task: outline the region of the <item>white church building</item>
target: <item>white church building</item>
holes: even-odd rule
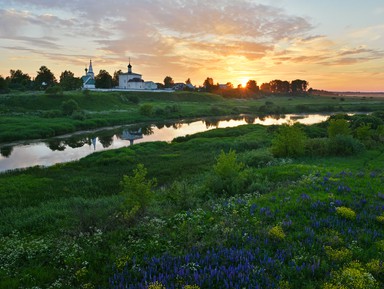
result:
[[[157,88],[157,84],[152,81],[144,81],[141,74],[133,73],[132,70],[132,66],[129,60],[128,71],[129,72],[119,74],[119,89],[143,90],[156,90]]]

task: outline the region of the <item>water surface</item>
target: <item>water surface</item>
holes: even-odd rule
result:
[[[128,146],[143,142],[158,141],[165,141],[169,142],[178,137],[219,128],[234,127],[246,124],[279,125],[292,121],[296,121],[305,124],[312,124],[321,122],[327,119],[329,115],[316,114],[300,115],[288,114],[284,116],[270,116],[263,118],[242,117],[227,119],[217,119],[213,118],[191,122],[173,123],[165,123],[153,125],[140,126],[136,125],[122,126],[117,128],[93,131],[82,134],[77,133],[64,138],[60,137],[47,140],[16,145],[12,144],[1,145],[0,168],[0,172],[13,169],[24,168],[37,165],[42,166],[49,166],[58,163],[67,162],[80,159],[96,151],[100,151],[114,149]]]

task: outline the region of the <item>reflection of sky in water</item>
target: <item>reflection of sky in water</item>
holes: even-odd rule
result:
[[[52,151],[47,144],[42,142],[23,145],[14,146],[10,156],[6,157],[0,156],[0,171],[39,165],[44,166],[52,165],[56,163],[67,162],[80,159],[96,151],[100,151],[114,149],[131,145],[129,140],[124,140],[114,135],[112,144],[105,149],[97,137],[95,147],[91,144],[86,144],[77,148],[72,148],[66,145],[64,151]],[[165,141],[169,142],[178,137],[192,134],[217,128],[234,127],[241,125],[247,124],[244,118],[239,120],[226,120],[213,122],[207,121],[198,121],[190,123],[185,123],[178,125],[176,129],[172,126],[168,127],[165,126],[160,129],[152,125],[153,134],[147,135],[143,135],[143,138],[135,140],[134,143],[148,142],[153,141]],[[311,124],[320,122],[325,120],[329,117],[326,115],[307,115],[303,116],[291,115],[286,115],[285,118],[275,119],[271,117],[267,117],[263,119],[255,118],[253,124],[274,125],[280,125],[293,120],[305,124]]]

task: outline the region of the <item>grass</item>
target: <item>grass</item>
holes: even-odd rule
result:
[[[49,96],[41,92],[13,93],[0,96],[0,143],[29,139],[47,138],[86,129],[93,129],[108,126],[142,122],[150,122],[171,119],[185,119],[198,117],[246,114],[255,115],[282,114],[287,113],[350,112],[384,110],[384,102],[379,98],[372,98],[343,97],[344,101],[319,96],[294,97],[290,96],[271,96],[254,99],[241,100],[222,97],[214,94],[193,92],[156,93],[142,92],[98,92],[92,91],[88,96],[80,92],[67,92],[59,96]],[[62,103],[72,99],[77,103],[81,111],[69,116],[64,116],[61,107]],[[152,108],[150,114],[140,114],[140,108],[146,104]]]
[[[382,288],[384,284],[382,261],[384,257],[384,231],[380,220],[384,213],[383,170],[383,145],[379,142],[365,151],[347,157],[306,155],[295,158],[276,158],[270,153],[271,139],[277,128],[257,125],[245,125],[239,127],[213,130],[179,138],[171,143],[160,142],[144,143],[124,148],[95,153],[75,162],[60,164],[47,168],[36,167],[0,174],[0,288],[148,288],[150,283],[167,288],[182,288],[188,285],[200,288],[305,288],[336,288],[340,284],[347,288]],[[124,205],[123,184],[123,175],[130,175],[140,162],[148,169],[148,179],[156,178],[158,182],[154,199],[148,202],[147,208],[132,218],[127,218]],[[304,128],[307,135],[326,137],[326,125],[320,124]],[[231,178],[235,173],[236,191],[219,190],[221,183]],[[226,166],[226,153],[236,151],[236,159],[245,165]],[[219,158],[223,165],[217,170]]]

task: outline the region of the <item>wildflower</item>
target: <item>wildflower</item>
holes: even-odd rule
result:
[[[353,261],[343,268],[331,274],[332,278],[330,283],[324,284],[323,289],[349,288],[360,289],[378,289],[378,284],[376,280],[372,275],[372,274],[368,272],[363,268],[359,262]]]
[[[325,246],[324,248],[326,254],[331,261],[338,262],[338,263],[343,262],[350,260],[351,260],[352,256],[352,251],[346,248],[334,249],[330,246]]]
[[[352,209],[342,206],[340,207],[336,207],[336,211],[338,215],[346,219],[353,220],[356,218],[356,214]]]
[[[376,217],[376,219],[379,223],[384,224],[384,215],[383,214],[381,215]]]
[[[272,239],[279,240],[283,240],[285,237],[286,236],[284,232],[282,227],[280,225],[276,225],[269,230],[268,234]]]
[[[157,281],[155,282],[153,282],[149,284],[148,289],[166,289],[166,287],[161,283]]]

